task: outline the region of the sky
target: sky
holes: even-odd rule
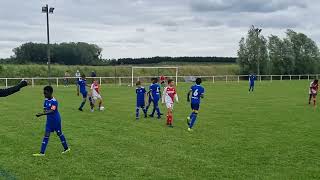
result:
[[[143,57],[164,56],[236,56],[239,42],[242,36],[245,36],[251,24],[263,29],[262,34],[267,37],[273,34],[284,38],[286,29],[292,29],[306,34],[319,44],[320,40],[320,23],[319,19],[320,1],[316,0],[9,0],[1,0],[0,5],[0,58],[5,58],[13,55],[12,49],[26,42],[46,43],[46,15],[41,13],[41,7],[47,3],[56,9],[50,16],[50,34],[52,43],[71,42],[85,42],[97,44],[103,49],[103,58]]]

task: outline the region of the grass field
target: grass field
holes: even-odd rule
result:
[[[60,104],[60,111],[63,121],[63,129],[72,151],[69,155],[61,155],[62,148],[56,135],[52,134],[45,158],[35,158],[31,155],[39,151],[44,131],[45,120],[35,120],[34,115],[42,109],[42,91],[41,87],[25,89],[17,95],[1,99],[0,107],[1,111],[0,145],[0,179],[156,179],[295,179],[320,179],[320,121],[319,117],[320,109],[315,110],[307,104],[307,81],[287,81],[277,82],[269,82],[257,83],[256,92],[248,95],[246,82],[238,84],[232,83],[204,84],[206,93],[194,132],[188,133],[185,119],[190,112],[189,106],[185,101],[187,92],[190,84],[181,84],[178,88],[181,102],[175,106],[175,126],[172,130],[165,127],[165,117],[160,121],[153,119],[147,119],[135,120],[135,90],[128,87],[103,87],[103,94],[106,101],[104,112],[88,113],[88,105],[86,111],[81,113],[76,110],[81,100],[75,93],[75,88],[62,88],[55,89],[55,96]]]

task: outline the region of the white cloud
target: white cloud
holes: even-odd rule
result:
[[[50,15],[51,35],[52,42],[62,42],[79,41],[95,43],[102,47],[104,58],[159,56],[235,56],[237,51],[239,41],[241,36],[245,35],[249,27],[253,24],[264,29],[263,33],[267,36],[271,33],[282,36],[288,27],[307,34],[319,42],[320,38],[320,23],[316,21],[320,3],[310,0],[233,0],[226,1],[218,0],[101,0],[46,0],[42,1],[36,0],[0,1],[0,57],[10,57],[13,48],[23,43],[31,41],[38,42],[46,42],[46,26],[45,15],[41,13],[41,6],[48,3],[56,8],[54,14]]]

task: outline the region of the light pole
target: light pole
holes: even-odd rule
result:
[[[261,44],[257,42],[259,42],[259,36],[262,31],[262,29],[258,28],[254,28],[255,33],[256,31],[256,37],[257,35],[256,40],[256,45],[258,49],[258,53],[257,64],[257,75],[260,76],[260,56],[259,58],[260,54],[260,49],[259,44]]]
[[[51,84],[51,79],[50,81],[51,73],[51,65],[50,44],[50,37],[49,20],[49,14],[53,14],[53,12],[55,8],[51,7],[49,8],[48,4],[45,5],[47,6],[43,6],[42,9],[42,13],[46,13],[47,23],[47,58],[48,62],[47,60],[48,68],[48,82],[50,86]]]

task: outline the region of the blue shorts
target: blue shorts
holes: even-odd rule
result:
[[[83,98],[87,98],[88,92],[81,92],[81,93],[83,97]]]
[[[191,104],[191,109],[194,110],[198,111],[200,108],[200,104]]]
[[[256,85],[254,83],[250,83],[250,87],[254,87]]]
[[[145,103],[144,102],[140,103],[142,102],[137,102],[137,103],[136,107],[139,108],[144,108],[145,107]]]
[[[48,119],[46,124],[45,131],[47,132],[51,132],[49,133],[54,132],[61,132],[61,121],[53,122],[49,122]]]

